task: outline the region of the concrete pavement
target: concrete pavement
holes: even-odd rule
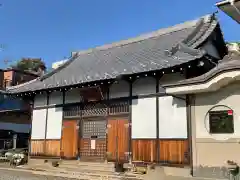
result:
[[[0,169],[0,180],[75,180],[77,179],[73,179],[66,177],[58,177],[46,175],[35,174],[28,171],[18,171],[14,170]]]

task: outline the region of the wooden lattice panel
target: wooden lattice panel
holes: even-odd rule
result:
[[[89,103],[91,104],[86,104],[88,105],[84,106],[82,113],[82,117],[98,116],[106,116],[107,114],[107,106],[105,104],[97,103]]]
[[[106,154],[106,140],[104,139],[100,139],[96,140],[96,145],[95,149],[91,149],[91,139],[81,139],[80,142],[80,157],[83,158],[87,158],[100,159],[104,159]]]

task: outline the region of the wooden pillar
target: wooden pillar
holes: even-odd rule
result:
[[[46,113],[46,118],[45,131],[44,144],[44,155],[46,155],[46,145],[47,131],[48,115],[48,109],[49,101],[49,97],[50,93],[48,91],[47,93],[47,100]]]
[[[156,161],[159,162],[160,160],[160,150],[159,135],[159,98],[157,94],[156,99]],[[160,93],[159,92],[159,79],[160,79],[157,73],[156,78],[156,94]]]
[[[132,164],[133,153],[132,152],[132,89],[133,89],[132,87],[133,83],[132,81],[128,81],[129,83],[129,98],[130,96],[129,101],[129,151],[128,149],[129,153],[128,151],[129,155],[129,163]]]
[[[105,161],[107,164],[108,158],[108,124],[109,116],[109,112],[110,104],[109,106],[110,100],[109,102],[110,97],[109,99],[110,93],[110,86],[112,85],[108,85],[107,88],[106,100],[107,104],[107,116],[106,129],[107,133],[106,134],[106,150]]]
[[[63,127],[62,129],[63,125],[64,115],[65,99],[65,95],[66,91],[64,89],[62,93],[63,98],[62,107],[62,121],[61,132],[60,147],[60,158],[62,158],[62,141]]]
[[[31,121],[30,132],[28,133],[30,133],[29,137],[28,150],[28,162],[29,162],[31,154],[31,143],[32,129],[33,114],[34,104],[34,100],[35,96],[33,96],[32,101],[32,103],[30,100],[29,104],[30,103],[29,107],[30,105],[30,116],[31,120],[29,121]]]
[[[191,104],[192,100],[190,95],[187,95],[186,98],[187,114],[187,130],[188,146],[188,151],[187,160],[191,162],[188,163],[190,163],[191,169],[191,175],[193,175],[193,160],[192,155],[193,157],[192,144],[192,125],[191,120],[192,122],[191,117],[192,117],[191,108]]]

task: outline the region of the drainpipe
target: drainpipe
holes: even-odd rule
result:
[[[239,16],[240,16],[240,11],[235,5],[235,0],[229,0],[230,3],[233,8],[235,9]]]

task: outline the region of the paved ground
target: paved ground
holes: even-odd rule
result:
[[[38,175],[27,172],[16,171],[8,170],[4,170],[0,169],[0,180],[76,180],[74,179],[60,177],[46,176],[42,175]]]

